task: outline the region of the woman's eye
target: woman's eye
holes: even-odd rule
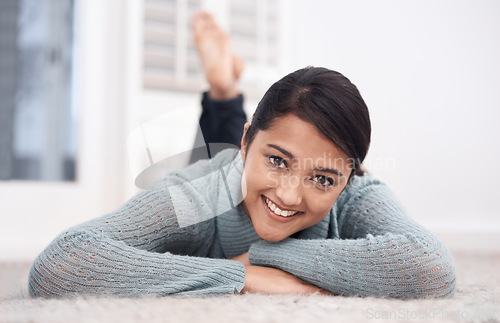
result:
[[[311,180],[316,183],[324,187],[329,187],[334,186],[335,182],[332,178],[322,175],[317,175]]]
[[[269,156],[268,157],[269,161],[273,166],[278,168],[287,169],[287,166],[285,161],[283,158],[273,155]]]

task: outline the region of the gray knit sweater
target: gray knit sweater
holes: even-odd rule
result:
[[[242,161],[239,152],[227,149],[210,160],[199,161],[183,170],[165,176],[149,189],[143,190],[116,211],[74,227],[60,234],[34,261],[29,278],[30,295],[50,297],[83,294],[129,296],[156,295],[212,295],[240,293],[245,283],[245,265],[229,259],[249,251],[250,262],[254,265],[276,267],[335,294],[401,298],[452,297],[456,286],[456,272],[452,256],[448,250],[435,236],[408,217],[400,203],[386,185],[369,175],[358,177],[343,191],[330,212],[321,222],[279,242],[263,241],[256,233],[250,220],[241,207],[241,193]]]

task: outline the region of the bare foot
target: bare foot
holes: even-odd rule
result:
[[[193,25],[193,31],[195,44],[203,67],[206,78],[210,86],[209,94],[211,98],[218,100],[230,99],[238,96],[239,92],[237,84],[243,70],[244,64],[243,60],[235,55],[231,52],[229,36],[224,32],[216,22],[213,16],[206,12],[199,12],[194,16]]]

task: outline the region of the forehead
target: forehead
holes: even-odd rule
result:
[[[296,159],[309,159],[313,161],[317,164],[322,161],[329,164],[340,162],[345,165],[348,165],[348,156],[339,148],[316,128],[316,126],[309,122],[301,119],[295,115],[290,114],[274,119],[272,125],[268,129],[259,131],[256,136],[255,139],[262,148],[266,148],[269,144],[278,145],[293,154]],[[326,165],[315,165],[318,166],[328,166]]]

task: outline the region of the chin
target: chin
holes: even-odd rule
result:
[[[259,237],[266,241],[273,242],[277,242],[285,239],[289,237],[288,235],[279,234],[273,233],[262,233],[258,232],[256,233],[260,236]]]

